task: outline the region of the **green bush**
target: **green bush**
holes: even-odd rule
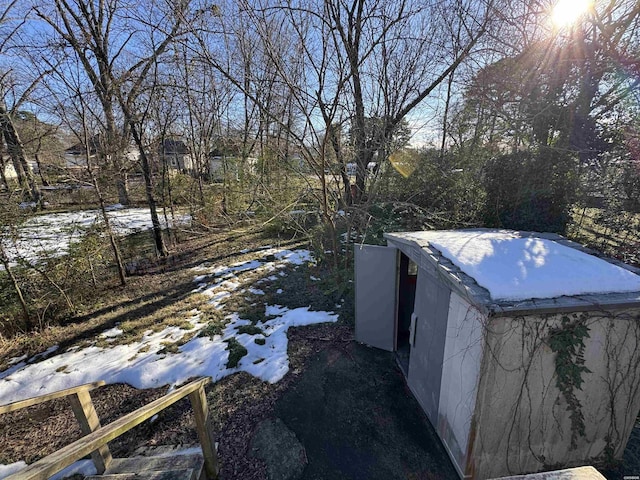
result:
[[[429,213],[431,222],[435,228],[453,228],[478,224],[481,219],[485,198],[481,177],[482,170],[485,160],[481,153],[471,155],[462,151],[451,151],[442,156],[439,150],[431,149],[405,151],[404,157],[405,163],[411,163],[410,168],[394,167],[393,161],[384,165],[378,187],[378,198],[383,202],[395,202],[410,203]]]
[[[576,162],[574,158],[566,154],[561,154],[551,149],[545,149],[538,152],[520,152],[496,157],[487,163],[485,172],[486,206],[484,214],[484,221],[487,226],[523,230],[564,233],[570,218],[570,212],[576,196],[577,187]]]

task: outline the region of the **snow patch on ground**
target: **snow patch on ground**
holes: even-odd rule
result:
[[[480,285],[488,290],[493,300],[515,301],[536,298],[551,298],[589,294],[635,292],[640,290],[640,276],[599,258],[549,240],[538,238],[521,238],[513,231],[427,231],[403,234],[409,239],[428,242]]]
[[[116,327],[106,330],[100,334],[100,337],[105,338],[114,338],[123,334],[124,332],[120,328]]]
[[[23,461],[13,463],[5,465],[0,464],[0,480],[26,467],[28,465]]]
[[[97,473],[95,466],[91,460],[80,460],[67,467],[49,478],[49,480],[60,480],[75,475],[80,475],[85,476],[96,475]],[[0,479],[7,477],[27,467],[27,463],[21,461],[6,465],[0,464]]]
[[[75,475],[88,476],[97,474],[97,471],[94,464],[93,464],[92,460],[81,460],[76,462],[49,478],[49,480],[59,480]]]
[[[88,228],[102,222],[102,213],[98,210],[84,210],[79,211],[38,215],[31,218],[18,228],[16,241],[5,237],[1,239],[10,261],[14,263],[18,257],[32,263],[46,257],[57,257],[67,254],[71,245],[79,241],[85,233]],[[113,228],[116,233],[123,236],[152,228],[150,213],[148,208],[124,208],[118,204],[106,208]],[[190,218],[187,214],[176,218],[176,224],[183,224],[188,223]],[[165,228],[164,218],[160,217],[161,225]]]
[[[196,337],[178,347],[178,353],[161,353],[168,342],[177,343],[185,334],[202,330],[207,324],[200,321],[199,310],[193,309],[189,321],[194,328],[187,330],[172,326],[158,332],[147,331],[140,341],[124,345],[98,346],[70,349],[58,355],[51,355],[57,346],[27,361],[18,359],[10,369],[0,373],[0,405],[30,397],[40,395],[86,383],[103,380],[107,383],[126,383],[140,389],[179,385],[191,377],[210,376],[215,381],[227,375],[240,371],[245,371],[267,382],[274,383],[282,379],[289,369],[287,332],[290,327],[337,321],[338,315],[331,312],[311,311],[306,307],[291,310],[279,305],[265,305],[265,321],[256,324],[263,334],[239,333],[237,328],[251,324],[250,320],[243,319],[235,312],[229,312],[225,317],[227,322],[221,335],[210,337]],[[193,270],[199,274],[193,279],[199,286],[193,291],[210,297],[208,302],[222,311],[225,307],[225,300],[241,287],[241,280],[236,277],[236,273],[249,270],[265,273],[284,268],[288,264],[299,265],[313,260],[310,251],[269,249],[261,253],[275,261],[257,260],[226,266],[209,267],[203,264]],[[227,368],[229,354],[226,341],[233,337],[248,350],[248,354],[241,358],[236,368]],[[101,333],[103,338],[115,339],[122,331],[116,327]],[[204,282],[204,278],[212,278],[211,283]]]

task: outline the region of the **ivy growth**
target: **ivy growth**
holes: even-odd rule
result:
[[[562,317],[560,326],[549,329],[548,345],[555,354],[556,385],[566,400],[572,426],[571,441],[571,448],[576,449],[578,435],[585,437],[585,426],[582,406],[576,395],[576,390],[582,390],[582,385],[584,381],[583,374],[592,372],[585,365],[584,353],[585,347],[584,339],[589,338],[589,329],[586,323],[586,315],[579,315],[574,314],[571,319],[568,315]]]

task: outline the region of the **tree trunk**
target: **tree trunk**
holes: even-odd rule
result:
[[[104,88],[104,94],[99,97],[104,110],[106,119],[105,144],[101,146],[104,152],[107,161],[114,170],[116,174],[115,182],[118,195],[118,202],[125,206],[129,205],[130,201],[127,178],[127,171],[124,164],[124,156],[125,144],[128,138],[126,127],[124,132],[118,132],[114,112],[113,89],[113,84],[112,79],[108,76],[103,74],[100,78]]]
[[[11,154],[10,148],[7,142],[7,147],[9,155],[11,159],[18,182],[20,188],[26,191],[29,189],[22,166],[18,158]],[[0,144],[2,144],[2,138],[6,136],[6,130],[10,127],[5,125],[10,123],[10,119],[7,113],[6,108],[3,103],[0,103]]]
[[[126,172],[120,171],[116,179],[116,186],[118,194],[118,202],[123,205],[126,206],[130,204],[130,201],[127,180],[127,176]]]
[[[94,172],[89,163],[88,168],[95,191],[98,198],[100,208],[110,242],[117,268],[121,286],[125,286],[126,282],[125,271],[120,251],[105,207],[105,202],[96,177]],[[93,274],[93,267],[92,269],[92,276]]]
[[[32,201],[42,207],[42,197],[32,172],[26,160],[24,148],[13,122],[7,111],[6,107],[3,102],[0,102],[0,126],[7,146],[7,150],[16,168],[17,173],[20,169],[23,175],[22,180],[24,188],[29,191]],[[20,173],[18,175],[20,181]]]
[[[161,226],[158,215],[156,202],[154,194],[153,179],[151,168],[140,134],[137,130],[136,126],[128,112],[125,111],[125,115],[130,126],[133,138],[139,150],[144,180],[145,180],[145,188],[147,200],[150,210],[154,239],[158,255],[165,258],[168,254],[163,237]]]
[[[446,97],[445,108],[443,116],[443,129],[441,142],[440,155],[440,160],[443,161],[445,151],[447,134],[448,134],[447,126],[451,97],[452,89],[452,85],[454,77],[455,69],[450,73],[447,85],[447,93]]]
[[[4,247],[0,241],[0,261],[4,267],[9,277],[22,309],[25,326],[28,331],[32,330],[33,326],[29,313],[28,307],[18,282],[14,274],[4,250]]]
[[[49,183],[44,176],[42,166],[38,154],[35,154],[34,156],[38,170],[41,181],[43,186],[49,186]]]

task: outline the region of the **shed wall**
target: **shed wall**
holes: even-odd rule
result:
[[[476,411],[476,434],[473,447],[476,478],[490,478],[539,471],[554,466],[563,467],[595,463],[605,458],[608,449],[618,459],[623,452],[640,407],[640,309],[620,311],[491,318],[487,330],[487,344],[482,363]],[[571,448],[572,422],[565,398],[556,385],[556,354],[548,345],[550,330],[563,327],[563,315],[570,323],[582,318],[590,336],[585,339],[584,364],[591,372],[582,374],[582,390],[573,389],[584,419],[585,435],[577,435],[575,448]]]
[[[438,432],[460,472],[464,475],[467,461],[467,452],[470,433],[472,429],[472,420],[476,402],[476,398],[481,362],[486,318],[475,308],[455,292],[451,292],[448,319],[439,405]]]

